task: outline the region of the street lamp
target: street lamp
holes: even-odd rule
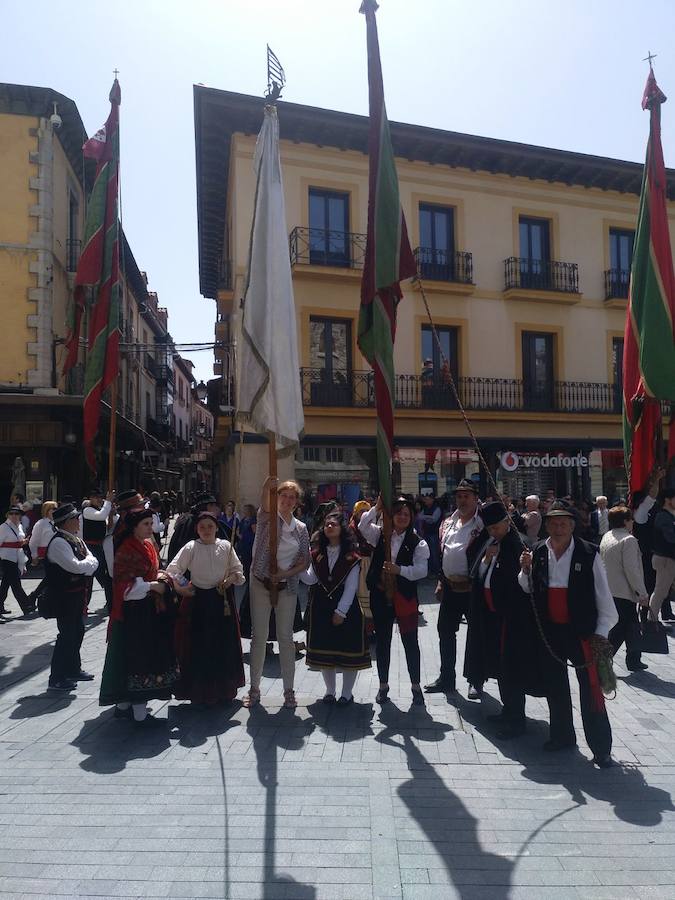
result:
[[[197,386],[196,389],[197,396],[200,402],[204,402],[207,398],[208,394],[208,389],[206,385],[202,379]]]

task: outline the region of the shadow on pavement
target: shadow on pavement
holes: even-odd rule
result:
[[[285,895],[296,900],[312,900],[317,896],[314,886],[299,883],[289,876],[275,873],[276,815],[276,797],[278,781],[278,761],[280,754],[288,750],[298,750],[303,746],[306,736],[314,730],[314,721],[301,719],[294,711],[282,709],[272,714],[259,704],[251,709],[246,730],[252,738],[256,761],[256,769],[259,782],[265,789],[265,810],[264,843],[265,851],[270,854],[271,860],[266,864],[265,881],[262,887],[261,900],[270,900],[279,896],[279,885],[286,886]]]
[[[660,697],[675,697],[675,683],[664,681],[655,674],[648,671],[633,672],[626,676],[618,676],[617,681],[621,682],[645,692]]]
[[[201,706],[186,702],[168,707],[168,719],[171,738],[177,739],[181,747],[194,748],[205,745],[209,737],[218,737],[230,729],[239,726],[240,722],[233,718],[242,707],[241,701],[233,701],[230,705],[220,704],[208,707]]]
[[[101,774],[108,774],[123,771],[129,761],[139,759],[150,759],[158,756],[170,748],[168,720],[160,720],[161,724],[144,729],[125,719],[114,719],[112,709],[104,709],[96,719],[86,720],[76,738],[71,742],[85,758],[79,764],[85,771]]]
[[[408,813],[424,834],[424,841],[429,843],[443,862],[449,881],[459,898],[475,898],[477,890],[488,888],[490,900],[508,900],[514,863],[508,858],[491,853],[482,848],[477,832],[478,820],[468,810],[459,797],[447,787],[432,764],[426,758],[416,742],[442,740],[444,734],[453,729],[451,725],[434,720],[428,711],[416,709],[414,717],[408,716],[389,702],[382,708],[378,718],[386,728],[376,736],[375,740],[403,750],[412,778],[397,788],[397,793],[406,806]],[[437,887],[437,897],[444,897],[444,888],[440,883]]]

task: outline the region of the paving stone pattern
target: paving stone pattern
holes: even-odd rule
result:
[[[98,705],[98,686],[105,648],[105,620],[93,613],[84,641],[83,664],[98,676],[70,697],[51,696],[46,689],[55,624],[10,617],[0,628],[0,897],[83,897],[260,898],[264,900],[531,900],[674,898],[675,816],[671,793],[675,785],[675,667],[671,657],[649,657],[649,673],[627,674],[620,653],[618,696],[610,705],[617,768],[601,772],[592,766],[579,721],[577,691],[573,684],[580,751],[548,756],[539,749],[546,736],[546,703],[528,698],[529,734],[500,745],[484,715],[499,710],[494,682],[480,704],[459,697],[453,704],[435,694],[425,709],[411,708],[405,665],[396,635],[392,662],[391,703],[380,709],[373,701],[377,686],[375,669],[358,677],[355,705],[345,710],[322,705],[322,677],[297,663],[298,710],[282,710],[278,656],[266,663],[262,705],[250,713],[240,706],[209,711],[182,704],[151,704],[166,725],[143,733]],[[420,629],[424,680],[435,678],[438,664],[435,603],[429,581],[423,588],[425,626]],[[91,609],[102,606],[102,591],[96,590]]]

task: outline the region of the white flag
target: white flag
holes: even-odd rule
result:
[[[256,174],[256,196],[251,238],[247,285],[244,300],[241,351],[239,355],[238,380],[239,391],[237,417],[241,423],[249,423],[260,433],[272,432],[275,436],[277,448],[291,448],[296,446],[303,432],[304,422],[300,381],[296,323],[279,149],[277,108],[270,106],[265,108],[264,121],[257,140],[254,163]]]

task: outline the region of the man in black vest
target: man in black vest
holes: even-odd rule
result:
[[[50,690],[68,692],[74,690],[77,681],[92,680],[93,676],[81,670],[80,648],[84,634],[84,612],[88,600],[91,578],[98,568],[98,562],[78,535],[79,526],[77,509],[71,504],[64,504],[53,512],[53,524],[57,530],[47,548],[45,559],[46,585],[46,602],[54,613],[57,622],[58,634],[53,653],[49,683]]]
[[[103,546],[111,521],[113,492],[109,492],[104,496],[102,489],[97,486],[91,489],[89,493],[89,503],[83,507],[81,515],[81,531],[83,540],[99,564],[95,577],[105,594],[106,610],[109,614],[112,604],[112,580],[108,570]]]
[[[206,493],[197,495],[195,504],[189,513],[182,513],[176,521],[172,537],[169,546],[167,558],[169,562],[174,559],[177,554],[188,542],[197,538],[196,525],[198,516],[202,512],[211,512],[217,517],[221,511],[217,499],[213,495]],[[226,529],[223,523],[218,523],[218,538],[227,539]]]
[[[593,652],[593,644],[607,639],[609,631],[619,620],[598,548],[587,542],[573,536],[575,525],[574,513],[565,503],[555,500],[546,514],[545,520],[549,538],[530,551],[524,551],[520,558],[521,568],[518,580],[523,590],[533,594],[537,613],[550,649],[538,647],[550,716],[550,738],[544,745],[544,750],[555,751],[576,746],[567,664],[568,659],[575,668],[579,684],[582,721],[587,742],[594,756],[593,760],[601,769],[611,766],[611,731]]]

